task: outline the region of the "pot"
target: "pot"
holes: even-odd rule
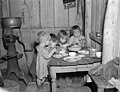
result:
[[[3,28],[20,28],[22,23],[21,18],[22,17],[5,17],[1,18],[1,24]]]

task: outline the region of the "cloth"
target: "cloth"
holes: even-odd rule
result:
[[[38,50],[37,56],[36,69],[36,74],[38,79],[44,79],[42,78],[47,77],[48,73],[48,69],[47,66],[49,61],[50,60],[46,58],[48,54],[47,52],[48,52],[46,47],[44,46],[39,45],[38,47],[37,45],[37,52]]]

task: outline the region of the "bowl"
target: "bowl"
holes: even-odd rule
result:
[[[76,52],[69,52],[69,56],[73,57],[76,56]]]
[[[102,52],[96,52],[96,56],[97,58],[101,58],[102,54]]]

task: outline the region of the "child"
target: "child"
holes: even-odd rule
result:
[[[73,26],[70,32],[70,35],[69,44],[74,45],[79,45],[80,47],[84,47],[85,41],[85,39],[83,35],[82,36],[82,31],[79,26],[75,25],[76,26]]]
[[[61,49],[66,51],[66,47],[70,45],[68,43],[69,37],[68,33],[64,30],[60,30],[60,32],[58,34],[59,43],[58,44],[61,48]]]
[[[54,40],[50,38],[50,35],[45,32],[41,32],[41,34],[39,31],[38,35],[40,43],[36,48],[37,48],[37,60],[36,67],[37,81],[38,89],[41,88],[44,83],[45,79],[47,78],[48,74],[47,63],[48,65],[49,60],[52,56],[54,53],[55,51],[56,53],[56,48],[54,48],[57,43],[57,40]]]

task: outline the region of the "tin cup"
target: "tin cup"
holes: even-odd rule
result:
[[[90,57],[96,57],[96,55],[97,49],[93,48],[91,48],[90,47],[89,52]]]

